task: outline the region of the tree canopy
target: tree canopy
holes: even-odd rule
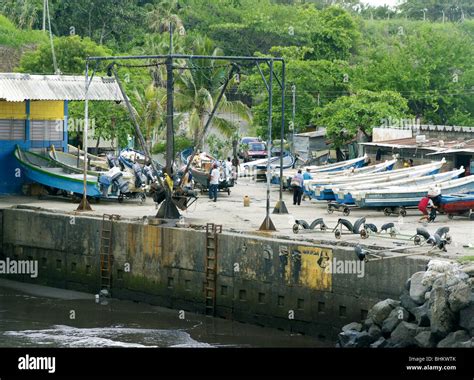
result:
[[[356,0],[165,0],[77,0],[49,1],[55,47],[59,67],[63,73],[82,74],[86,55],[123,54],[167,54],[170,50],[169,29],[173,31],[173,52],[195,54],[198,50],[211,54],[284,57],[286,62],[285,134],[289,132],[292,124],[293,94],[295,99],[294,130],[299,133],[317,125],[327,126],[328,133],[335,145],[344,143],[361,130],[370,134],[372,127],[392,118],[416,118],[426,123],[474,125],[474,66],[474,35],[473,4],[468,0],[407,0],[398,7],[370,7]],[[225,77],[225,70],[213,62],[189,60],[175,64],[175,102],[178,113],[189,115],[188,137],[197,138],[197,131],[201,129]],[[51,50],[47,35],[35,30],[41,28],[42,0],[0,0],[0,11],[15,24],[17,28],[0,16],[0,28],[8,29],[8,33],[0,37],[0,43],[20,47],[28,44],[29,32],[38,46],[33,52],[25,53],[18,67],[19,71],[38,73],[53,73]],[[166,71],[163,65],[142,68],[119,67],[119,73],[148,137],[158,134],[163,126]],[[233,80],[226,93],[221,113],[231,112],[252,120],[252,127],[262,138],[267,136],[268,117],[267,112],[268,94],[255,64],[241,64],[239,81]],[[279,104],[282,95],[278,81],[274,81],[273,138],[279,138],[281,112]],[[224,118],[217,117],[213,126],[228,135],[235,134],[237,127]],[[275,63],[275,75],[281,79],[281,64]],[[104,137],[111,124],[104,117]],[[268,67],[262,64],[259,69],[268,76]],[[105,115],[116,111],[98,107]],[[99,67],[99,73],[104,73],[105,67]]]

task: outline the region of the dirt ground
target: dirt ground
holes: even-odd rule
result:
[[[279,198],[279,185],[271,185],[270,200],[270,215],[277,231],[267,234],[277,237],[302,240],[344,242],[354,244],[392,248],[401,245],[414,246],[413,241],[387,238],[387,234],[380,236],[373,236],[363,240],[360,235],[350,234],[346,230],[340,239],[336,239],[332,230],[340,217],[354,223],[358,218],[365,217],[367,223],[374,223],[379,229],[384,223],[393,222],[399,233],[409,236],[415,235],[417,227],[424,227],[432,234],[440,227],[449,226],[452,243],[447,246],[447,253],[439,253],[445,257],[457,258],[474,255],[474,222],[464,217],[459,217],[449,220],[446,215],[439,215],[435,222],[425,225],[418,223],[420,215],[419,210],[408,210],[407,217],[386,216],[380,211],[364,209],[352,209],[349,216],[343,216],[341,212],[327,213],[327,203],[305,199],[300,206],[293,206],[291,191],[283,191],[283,199],[290,214],[272,214],[273,208]],[[217,202],[210,201],[206,193],[200,194],[198,199],[187,211],[181,212],[185,223],[193,225],[204,225],[209,222],[221,224],[224,230],[256,234],[266,215],[266,183],[253,181],[247,178],[240,178],[229,194],[223,192],[219,193]],[[119,214],[125,219],[133,219],[156,215],[157,210],[152,199],[147,197],[146,203],[140,205],[136,200],[130,200],[120,204],[115,201],[102,201],[92,205],[93,211],[85,214],[97,215],[108,214]],[[15,196],[2,196],[0,200],[0,209],[17,205],[25,205],[74,214],[78,205],[68,200],[51,198],[41,199],[37,197]],[[309,225],[315,218],[323,218],[328,228],[327,232],[315,231],[302,231],[297,234],[292,233],[295,219],[307,221]],[[250,207],[244,207],[244,196],[250,197]],[[423,251],[422,247],[417,249]]]

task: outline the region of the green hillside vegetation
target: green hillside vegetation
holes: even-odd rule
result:
[[[8,18],[1,14],[0,15],[0,46],[19,47],[24,45],[35,44],[47,41],[47,36],[43,32],[36,30],[22,30],[17,28]]]
[[[303,1],[293,0],[115,0],[111,6],[101,7],[92,0],[50,1],[52,25],[60,70],[68,74],[84,74],[84,56],[111,54],[165,54],[169,52],[169,25],[174,29],[173,46],[176,53],[199,54],[215,54],[284,57],[287,64],[287,75],[285,133],[290,131],[293,88],[296,96],[295,131],[303,131],[310,127],[321,125],[328,127],[328,136],[336,147],[353,140],[359,131],[370,137],[373,127],[394,119],[399,120],[419,118],[422,123],[454,125],[474,125],[474,7],[469,0],[432,0],[422,8],[419,0],[408,0],[397,9],[363,6],[356,0],[335,1],[332,7],[324,0]],[[50,45],[44,33],[37,31],[42,17],[42,2],[35,0],[0,0],[0,9],[17,27],[0,16],[0,30],[5,29],[9,33],[0,33],[0,43],[18,47],[32,40],[40,42],[36,51],[24,55],[18,67],[20,71],[53,73]],[[175,70],[175,104],[177,112],[189,112],[192,117],[185,137],[196,142],[205,116],[215,100],[226,70],[213,62],[195,60],[176,64],[197,70]],[[154,131],[164,133],[163,91],[167,79],[164,65],[144,68],[120,68],[119,70],[148,140]],[[247,118],[262,137],[267,135],[267,104],[268,96],[255,65],[243,64],[239,80],[232,83],[220,112],[232,112]],[[110,108],[97,107],[97,120],[105,120],[104,137],[112,133],[109,129],[118,124],[129,125],[126,114]],[[228,136],[234,136],[238,125],[218,117],[212,126]],[[275,82],[274,125],[279,125],[281,114],[278,104],[282,92]],[[275,64],[275,74],[281,75],[281,65]],[[274,139],[279,137],[279,128],[274,128]],[[98,66],[99,73],[105,74],[105,66]],[[268,67],[262,66],[262,71],[268,75]]]

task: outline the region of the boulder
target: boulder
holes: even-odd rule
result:
[[[405,285],[405,289],[408,291],[410,290],[411,282],[411,278],[410,278],[406,281]]]
[[[407,347],[416,345],[415,338],[418,326],[415,324],[402,321],[398,325],[392,333],[389,341],[397,347]]]
[[[431,293],[430,291],[429,291],[425,293],[425,301],[428,301],[430,299]]]
[[[461,271],[457,271],[447,276],[446,282],[446,286],[448,287],[452,287],[462,282],[466,282],[469,277],[467,274]]]
[[[372,348],[381,348],[386,347],[388,346],[388,342],[385,338],[381,337],[380,338],[369,346]]]
[[[370,335],[375,339],[379,339],[382,335],[382,330],[377,325],[373,324],[368,330],[369,335]]]
[[[446,337],[454,329],[455,321],[455,316],[449,308],[448,301],[448,296],[443,282],[438,283],[437,279],[432,289],[429,304],[429,309],[431,325],[431,330],[437,337],[442,338]]]
[[[359,333],[355,341],[356,345],[355,347],[369,347],[371,343],[373,343],[376,339],[367,332],[363,331],[364,332]]]
[[[421,327],[425,327],[430,326],[430,317],[429,315],[430,311],[429,306],[429,302],[427,301],[422,305],[412,310],[412,313],[415,317],[417,324]]]
[[[431,288],[436,280],[439,278],[444,277],[444,274],[433,271],[426,271],[423,277],[423,284],[429,288]]]
[[[372,319],[373,318],[368,318],[363,321],[363,329],[367,332],[374,323]]]
[[[387,299],[379,302],[372,307],[368,314],[368,318],[372,319],[375,324],[381,326],[384,320],[388,317],[392,310],[400,304],[400,302],[391,299]]]
[[[474,277],[474,264],[469,264],[465,266],[460,269],[470,277]]]
[[[429,331],[429,332],[431,331],[430,327],[419,327],[418,326],[417,331],[416,333],[418,334],[422,332]]]
[[[459,326],[468,331],[472,335],[470,336],[474,336],[474,302],[471,302],[469,306],[463,309],[459,312]]]
[[[362,325],[361,323],[353,322],[342,327],[342,331],[344,332],[349,330],[353,330],[358,332],[362,331]]]
[[[397,307],[391,311],[389,315],[384,321],[382,325],[382,333],[386,336],[390,335],[392,332],[398,325],[401,321],[407,321],[409,316],[409,314],[407,310],[402,307]]]
[[[431,348],[436,346],[436,339],[434,335],[431,331],[422,331],[417,334],[414,339],[416,343],[419,347],[426,348]]]
[[[339,343],[341,347],[349,347],[354,345],[355,339],[358,332],[353,330],[348,330],[338,334],[338,343]]]
[[[341,347],[348,348],[353,348],[357,347],[360,348],[365,347],[369,347],[371,343],[375,342],[375,338],[371,336],[368,332],[364,331],[360,332],[353,330],[348,330],[343,332],[338,335],[338,342]]]
[[[418,304],[421,305],[425,300],[425,294],[430,288],[430,286],[426,284],[425,285],[423,281],[425,273],[424,271],[422,272],[417,272],[412,275],[409,293],[410,297]]]
[[[448,289],[449,296],[448,297],[448,301],[450,309],[455,313],[468,306],[470,302],[471,298],[471,289],[469,285],[465,282],[460,282],[455,285],[449,288]]]
[[[400,305],[410,312],[411,313],[413,313],[412,310],[420,305],[416,304],[409,295],[410,294],[402,294],[400,297]]]
[[[471,337],[469,335],[465,330],[457,330],[459,331],[452,332],[449,334],[437,344],[438,348],[459,347],[459,345],[468,341],[470,341]]]
[[[462,348],[474,348],[474,338],[471,338],[470,340],[463,342],[459,343],[457,347]]]

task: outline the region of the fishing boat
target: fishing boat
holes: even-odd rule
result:
[[[447,172],[433,175],[422,176],[413,178],[412,177],[390,182],[372,183],[367,183],[351,185],[343,185],[340,187],[336,187],[332,189],[336,202],[342,204],[354,204],[354,200],[352,196],[352,192],[355,191],[367,189],[380,189],[397,186],[420,186],[426,184],[430,184],[434,185],[446,181],[458,178],[465,170],[463,166],[461,168]]]
[[[49,158],[54,161],[57,165],[65,168],[75,173],[83,173],[84,163],[83,156],[78,161],[78,157],[71,154],[60,151],[56,151],[53,146],[49,153]],[[99,177],[107,172],[101,167],[94,167],[87,171],[88,175]],[[92,163],[91,161],[91,166],[93,166]]]
[[[249,174],[254,171],[257,167],[267,167],[269,161],[271,166],[275,164],[280,162],[280,158],[279,156],[275,156],[268,159],[266,158],[252,161],[241,164],[240,164],[239,168],[239,172]]]
[[[276,173],[280,171],[280,165],[281,161],[279,156],[278,159],[271,162],[269,168],[271,172],[270,176],[271,176],[272,183],[277,184],[280,182],[276,178]],[[266,179],[268,161],[264,165],[260,165],[256,166],[253,174],[256,175],[256,179]],[[291,154],[287,154],[283,156],[283,164],[282,166],[283,170],[291,168],[295,163],[296,158]]]
[[[442,182],[434,185],[430,184],[425,184],[421,186],[407,187],[403,186],[397,187],[391,187],[382,189],[353,191],[352,196],[356,205],[362,208],[373,208],[402,207],[417,206],[420,200],[427,194],[430,189],[436,189],[440,191],[442,195],[448,195],[453,194],[474,192],[474,175],[461,178]]]
[[[87,154],[89,162],[91,166],[99,168],[99,169],[108,170],[109,166],[108,167],[107,159],[104,157],[100,157],[89,153]],[[83,166],[83,163],[84,151],[77,148],[73,146],[68,144],[68,153],[73,156],[74,156],[77,162],[78,156]]]
[[[203,191],[208,191],[210,186],[209,181],[209,171],[204,171],[204,170],[192,167],[190,170],[193,179],[198,188],[199,188]],[[230,188],[234,186],[234,179],[230,177],[228,179],[225,175],[221,175],[218,186],[218,190],[227,192],[230,196]]]
[[[452,219],[454,215],[468,215],[472,221],[474,218],[474,193],[468,193],[466,194],[459,194],[441,195],[440,200],[440,205],[439,209],[443,212],[448,215],[448,218]]]
[[[361,168],[366,164],[368,160],[368,156],[364,155],[363,157],[359,157],[351,160],[348,160],[331,164],[322,165],[314,166],[307,166],[306,169],[310,169],[310,173],[319,173],[328,172],[339,171],[351,168]]]
[[[350,168],[339,171],[327,172],[315,173],[311,173],[313,179],[324,178],[329,179],[337,177],[339,178],[344,177],[351,177],[359,175],[384,172],[392,170],[398,159],[394,158],[394,159],[385,161],[385,162],[374,165],[371,165],[358,168]],[[289,183],[292,177],[297,173],[298,169],[294,169],[290,170],[286,170],[283,177],[285,182]],[[277,170],[274,175],[275,177],[279,177],[279,173]],[[301,169],[304,172],[306,172],[306,166]]]
[[[445,163],[445,159],[438,162],[407,168],[399,169],[381,173],[374,173],[352,176],[354,177],[336,177],[318,178],[311,180],[304,181],[305,191],[306,195],[318,200],[335,200],[333,188],[349,184],[354,186],[360,184],[374,184],[400,180],[406,178],[414,178],[429,175],[437,174],[441,168]]]
[[[186,149],[182,151],[181,151],[180,155],[181,163],[184,165],[186,165],[190,156],[191,156],[195,148],[191,147]]]
[[[84,176],[81,174],[59,165],[48,157],[35,153],[23,150],[17,145],[14,154],[14,156],[22,168],[27,179],[33,182],[41,184],[48,187],[57,189],[72,193],[83,194],[84,184],[83,182]],[[87,195],[91,197],[100,197],[101,195],[97,176],[88,175],[86,179]]]

